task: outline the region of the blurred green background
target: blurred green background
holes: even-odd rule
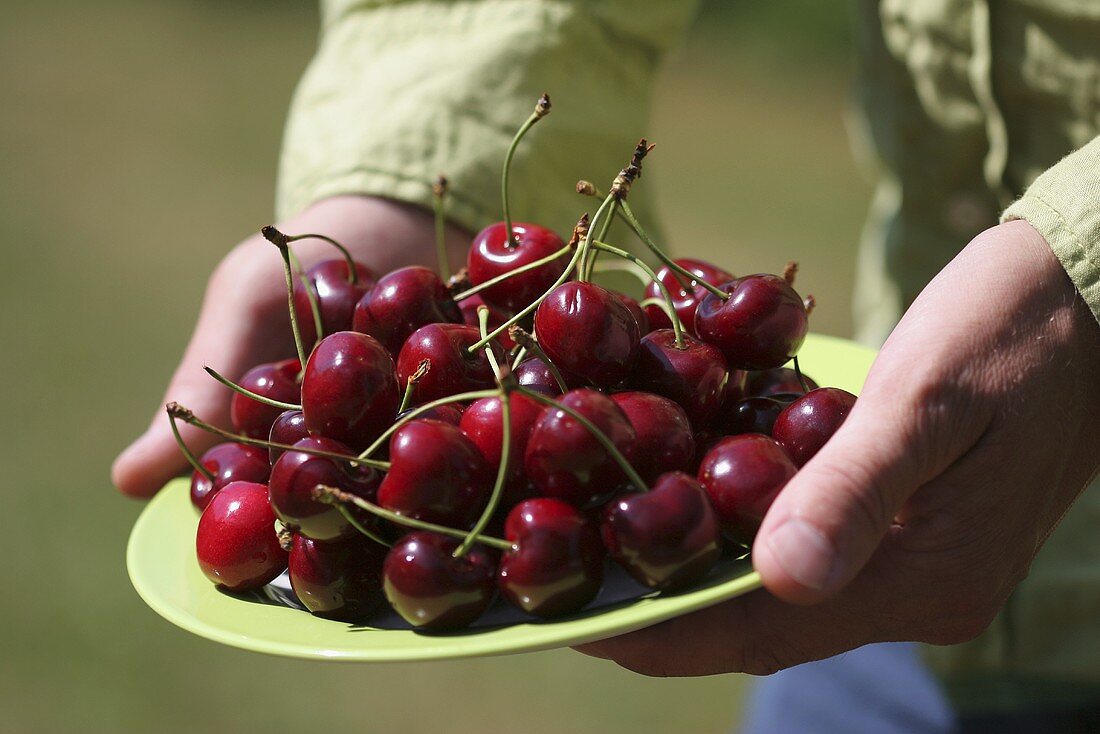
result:
[[[425,732],[723,732],[733,726],[748,680],[741,676],[652,681],[567,651],[447,664],[381,667],[308,664],[231,650],[179,631],[147,609],[130,587],[122,561],[127,532],[142,506],[115,494],[107,480],[110,460],[149,421],[197,311],[206,275],[229,246],[270,219],[276,154],[288,97],[316,41],[316,10],[312,2],[140,2],[133,0],[41,3],[8,0],[0,30],[0,234],[7,276],[0,290],[4,410],[2,439],[5,559],[0,568],[6,598],[0,608],[0,732],[388,731]],[[744,272],[780,268],[788,258],[802,261],[800,288],[818,296],[815,329],[847,336],[853,252],[869,193],[849,157],[843,120],[849,75],[846,6],[809,0],[709,2],[688,41],[663,72],[650,136],[662,146],[650,169],[673,246]]]

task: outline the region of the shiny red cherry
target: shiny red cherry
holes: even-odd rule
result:
[[[767,397],[780,393],[795,393],[802,394],[804,390],[794,369],[781,367],[773,369],[749,372],[745,384],[745,395],[752,397],[758,396]],[[818,385],[813,379],[802,373],[810,390],[817,389]]]
[[[476,545],[460,558],[455,558],[452,553],[462,544],[460,540],[429,532],[414,532],[402,538],[389,551],[383,564],[383,590],[390,604],[399,615],[414,627],[435,630],[458,629],[469,626],[487,609],[493,598],[496,560],[493,554],[483,547]]]
[[[453,403],[435,406],[418,414],[418,418],[437,420],[457,426],[460,424],[464,411],[459,403]],[[398,420],[409,414],[414,409],[410,408],[398,415]]]
[[[414,387],[411,404],[416,405],[463,392],[492,388],[495,384],[495,375],[483,348],[471,353],[468,349],[481,339],[479,329],[463,324],[440,323],[423,326],[411,335],[401,349],[396,364],[398,380],[403,387],[409,378],[416,373],[423,359],[430,361],[430,368]],[[503,363],[506,356],[494,340],[490,343],[499,363]]]
[[[643,336],[647,334],[652,330],[649,317],[636,299],[626,294],[616,291],[611,291],[627,308],[635,318],[639,326],[639,333]]]
[[[318,616],[348,622],[362,622],[386,607],[382,589],[382,566],[387,550],[384,546],[361,535],[341,541],[322,543],[296,533],[289,556],[288,567],[291,585],[299,601],[312,613]]]
[[[356,332],[338,332],[324,338],[316,347],[308,360],[303,378],[301,396],[305,422],[310,433],[331,438],[358,449],[364,448],[393,423],[402,396],[399,390],[393,361],[386,349],[375,338]]]
[[[281,548],[274,526],[275,516],[268,502],[267,486],[259,483],[238,481],[228,484],[215,494],[200,518],[196,537],[196,552],[200,568],[206,577],[219,586],[232,591],[245,591],[260,588],[274,579],[287,567],[287,553]]]
[[[689,332],[694,333],[695,312],[698,304],[707,293],[706,288],[698,284],[700,280],[716,286],[734,279],[733,275],[720,268],[704,261],[688,258],[678,258],[673,261],[695,275],[696,279],[690,281],[674,272],[667,266],[663,266],[657,270],[658,280],[665,285],[673,300],[675,309],[685,329]],[[658,305],[647,305],[645,310],[653,329],[672,328],[666,312]],[[645,298],[663,298],[660,288],[656,283],[651,283],[646,287]]]
[[[263,449],[238,443],[224,443],[215,446],[205,452],[199,459],[200,464],[214,475],[213,482],[197,470],[193,472],[190,488],[191,503],[200,511],[204,509],[216,493],[231,482],[240,481],[259,483],[266,483],[270,474],[270,466],[266,453]]]
[[[856,396],[838,388],[818,388],[807,393],[791,403],[778,416],[773,427],[772,435],[786,450],[797,467],[803,466],[819,451],[842,424],[856,401]]]
[[[378,485],[377,473],[368,469],[350,469],[337,460],[288,449],[273,465],[269,482],[269,499],[276,514],[288,526],[315,540],[330,541],[354,536],[358,533],[335,507],[317,501],[311,495],[318,484],[339,488],[369,500],[374,500]],[[325,437],[310,437],[297,442],[294,446],[350,456],[354,453],[345,445]]]
[[[414,419],[401,426],[390,439],[389,454],[391,465],[378,490],[378,502],[382,507],[412,518],[455,528],[470,528],[484,508],[490,494],[493,480],[485,460],[476,446],[456,426],[436,420]]]
[[[281,413],[272,425],[268,438],[270,442],[291,445],[309,436],[302,411],[294,410],[289,410]],[[272,466],[284,450],[270,446],[268,451],[269,461]]]
[[[711,425],[720,412],[725,398],[728,374],[726,360],[719,349],[685,334],[682,348],[676,346],[674,332],[670,329],[660,329],[647,334],[641,341],[639,356],[635,369],[628,381],[631,386],[668,397],[683,407],[694,427],[703,428]]]
[[[614,559],[642,584],[660,590],[682,588],[703,579],[721,555],[718,520],[701,485],[693,477],[681,472],[671,472],[661,476],[647,493],[622,495],[609,502],[604,512],[601,527],[604,542]]]
[[[731,368],[760,370],[780,367],[796,355],[808,331],[808,314],[801,298],[782,277],[768,274],[757,274],[743,277],[718,286],[730,296],[726,301],[709,292],[700,302],[696,313],[695,330],[700,338],[722,350]]]
[[[393,355],[397,355],[407,338],[420,327],[432,323],[463,323],[463,315],[447,287],[434,271],[420,266],[411,266],[396,270],[381,277],[377,282],[362,298],[356,306],[353,318],[353,330],[374,336]]]
[[[619,298],[609,290],[589,282],[571,281],[556,288],[539,306],[535,313],[534,327],[540,345],[555,365],[598,386],[610,387],[626,379],[633,368],[639,352],[640,332],[638,322]]]
[[[514,547],[503,554],[497,579],[497,585],[504,599],[529,614],[539,617],[553,617],[577,611],[589,603],[598,593],[603,581],[605,551],[596,526],[570,505],[552,498],[534,498],[520,503],[509,514],[505,523],[505,537]]]
[[[732,435],[752,433],[761,434],[770,436],[776,419],[789,402],[770,397],[750,397],[737,402],[730,411],[723,416],[721,422],[721,427],[727,435]]]
[[[305,272],[305,281],[310,283],[320,314],[324,335],[350,330],[356,305],[362,297],[374,284],[375,274],[363,264],[355,263],[358,279],[355,285],[349,282],[347,261],[342,258],[320,261]],[[294,307],[301,335],[307,348],[317,340],[317,336],[309,298],[300,278],[296,279],[294,286]]]
[[[297,359],[289,359],[278,362],[261,364],[251,369],[242,376],[238,384],[254,393],[280,402],[299,404],[301,397],[301,389],[298,378],[301,368]],[[234,392],[231,399],[231,422],[236,432],[250,438],[266,439],[274,422],[283,410],[256,401],[242,394]]]
[[[514,370],[513,374],[520,385],[533,391],[551,397],[556,397],[562,394],[561,389],[549,367],[542,359],[532,357],[525,360]],[[587,384],[585,380],[564,370],[559,367],[559,371],[568,389],[575,389],[583,387]]]
[[[722,439],[710,449],[701,463],[697,476],[705,489],[725,532],[734,539],[746,545],[750,544],[765,515],[775,498],[797,470],[782,447],[771,438],[758,434],[745,434]]]
[[[480,318],[478,314],[478,310],[482,305],[489,309],[488,327],[490,331],[500,326],[513,316],[512,312],[508,311],[487,303],[483,300],[480,294],[475,294],[463,299],[459,304],[465,324],[476,327],[480,327]],[[505,350],[510,350],[515,347],[515,343],[506,330],[495,338]]]
[[[537,421],[529,438],[524,458],[524,467],[528,478],[541,494],[561,499],[577,507],[585,507],[617,490],[627,480],[622,469],[586,427],[559,408],[547,406]],[[631,462],[636,434],[625,414],[612,399],[591,389],[572,390],[561,398],[561,402],[586,418],[604,433],[627,460]]]
[[[486,461],[490,476],[495,477],[500,467],[504,431],[501,413],[501,400],[496,396],[475,401],[468,407],[458,425],[460,429],[478,449]],[[524,457],[530,435],[543,410],[543,405],[517,391],[509,396],[510,440],[510,452],[507,487],[514,492],[525,490],[528,483],[523,471]]]
[[[620,407],[635,430],[636,436],[633,451],[633,466],[647,483],[668,471],[689,470],[695,451],[695,443],[690,422],[682,407],[666,397],[646,392],[636,391],[613,394],[611,399]]]
[[[513,221],[513,235],[510,242],[503,221],[488,226],[476,235],[469,251],[467,267],[470,281],[475,286],[519,267],[547,257],[564,248],[564,243],[556,233],[541,226]],[[507,279],[480,292],[485,302],[516,312],[527,306],[544,293],[554,283],[564,270],[569,258],[566,252],[560,257],[539,267]]]

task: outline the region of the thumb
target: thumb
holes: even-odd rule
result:
[[[916,490],[944,470],[961,452],[941,445],[944,432],[931,425],[951,410],[935,409],[934,391],[913,386],[899,391],[895,378],[873,369],[865,389],[842,426],[828,442],[788,483],[767,513],[753,546],[751,558],[770,592],[792,603],[817,603],[841,589],[859,573],[878,546],[903,505]],[[878,362],[890,359],[884,350]]]

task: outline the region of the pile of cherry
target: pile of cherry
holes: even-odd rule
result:
[[[794,358],[807,333],[809,306],[792,288],[794,271],[738,277],[701,260],[667,258],[639,225],[626,199],[648,149],[643,140],[590,221],[586,214],[567,243],[544,227],[511,221],[507,208],[507,160],[505,166],[505,221],[488,226],[473,239],[465,272],[451,279],[423,267],[406,267],[379,277],[347,254],[298,272],[289,244],[306,236],[263,230],[283,256],[298,358],[253,367],[236,384],[207,369],[232,389],[232,433],[209,425],[178,404],[167,406],[173,429],[179,419],[231,439],[196,458],[179,442],[192,464],[191,500],[202,512],[197,534],[197,560],[210,581],[230,591],[261,588],[286,570],[299,601],[314,614],[358,623],[391,607],[415,628],[454,629],[472,624],[497,597],[529,614],[543,619],[579,611],[599,592],[609,557],[643,585],[657,590],[684,589],[704,579],[725,552],[742,556],[774,498],[842,423],[856,398],[840,389],[822,388],[785,364]],[[655,273],[639,259],[604,241],[611,219],[621,218],[664,264]],[[632,269],[647,283],[642,302],[591,281],[609,267]],[[515,141],[549,109],[545,97]]]

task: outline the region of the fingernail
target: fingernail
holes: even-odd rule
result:
[[[834,575],[836,567],[836,553],[828,539],[816,528],[800,518],[790,518],[768,535],[767,544],[776,561],[789,576],[803,586],[819,591],[825,589]]]

